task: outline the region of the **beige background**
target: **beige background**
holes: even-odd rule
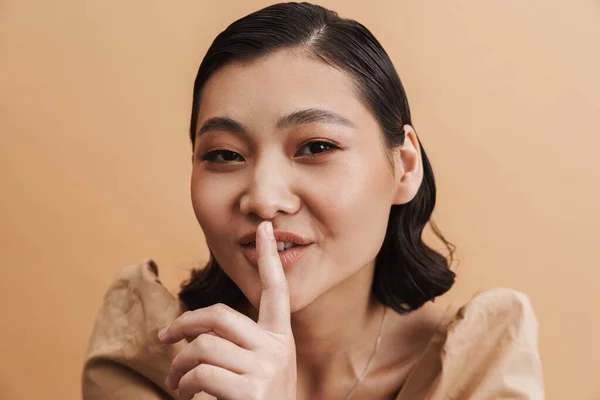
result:
[[[159,1],[3,0],[0,4],[0,247],[3,265],[0,271],[0,399],[77,399],[82,360],[95,315],[105,290],[119,268],[152,257],[160,264],[162,281],[174,292],[191,267],[205,260],[206,250],[189,201],[190,148],[187,137],[192,85],[198,65],[211,41],[229,22],[265,5],[269,1]],[[549,399],[600,399],[600,313],[596,304],[599,275],[600,163],[596,158],[600,145],[600,3],[596,1],[352,1],[331,1],[321,3],[367,25],[387,48],[405,84],[413,110],[415,126],[433,162],[440,188],[436,219],[447,236],[458,245],[458,284],[442,301],[465,302],[476,290],[503,285],[527,292],[533,303],[541,324],[540,345]]]

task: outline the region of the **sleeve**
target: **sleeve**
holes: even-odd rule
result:
[[[157,332],[180,315],[182,311],[182,304],[158,281],[158,269],[155,263],[151,260],[123,269],[106,293],[103,304],[97,315],[93,331],[85,357],[82,378],[82,391],[84,400],[109,399],[170,399],[177,398],[175,393],[166,388],[164,382],[168,374],[171,362],[183,344],[163,345],[157,340]]]
[[[544,389],[541,364],[538,352],[538,323],[527,295],[508,289],[500,288],[481,292],[459,310],[448,328],[446,341],[441,352],[441,370],[433,386],[429,400],[491,400],[504,399],[537,400],[544,399]]]

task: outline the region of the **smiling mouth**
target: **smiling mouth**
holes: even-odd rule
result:
[[[291,242],[284,242],[278,241],[277,244],[277,249],[280,253],[291,248],[298,247],[306,246],[307,245],[302,245]],[[257,242],[253,241],[245,245],[242,246],[246,247],[249,247],[256,248],[256,243]]]
[[[307,253],[313,248],[313,243],[308,243],[303,245],[289,242],[278,242],[278,255],[280,259],[282,267],[286,269],[297,263]],[[256,267],[258,267],[258,252],[254,242],[248,243],[240,246],[243,254],[250,263]]]

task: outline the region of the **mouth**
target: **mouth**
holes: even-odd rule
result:
[[[280,254],[281,253],[292,248],[302,246],[306,246],[308,245],[303,245],[292,242],[288,242],[278,241],[277,244],[277,250]],[[256,243],[257,242],[253,241],[249,243],[241,246],[256,248]]]
[[[287,268],[296,263],[313,247],[314,242],[304,237],[287,232],[281,232],[275,231],[274,235],[277,242],[277,250],[283,269]],[[248,261],[255,266],[258,266],[258,252],[256,248],[256,231],[243,237],[239,242],[242,252]]]
[[[275,239],[277,242],[277,247],[280,252],[296,246],[308,245],[312,243],[312,241],[305,237],[293,233],[280,231],[275,230],[274,235]],[[249,233],[245,235],[239,240],[239,244],[243,246],[247,246],[256,247],[256,231]]]

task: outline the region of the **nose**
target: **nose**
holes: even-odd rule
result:
[[[240,210],[245,215],[257,217],[261,220],[272,220],[279,213],[293,214],[297,212],[300,207],[300,199],[293,191],[293,180],[291,168],[280,165],[276,165],[273,161],[264,160],[264,161],[256,165],[240,199]]]

